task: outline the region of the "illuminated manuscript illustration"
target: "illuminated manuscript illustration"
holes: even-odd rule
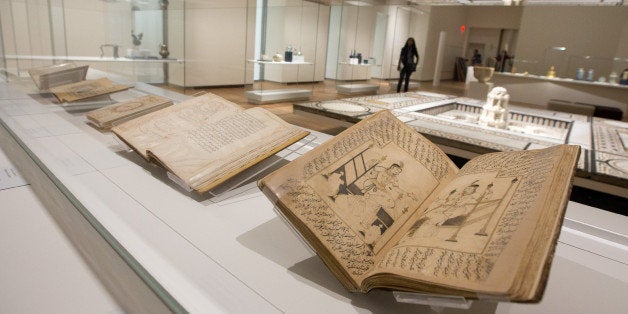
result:
[[[322,187],[332,187],[331,191],[318,191],[328,197],[323,199],[331,205],[338,208],[337,213],[360,237],[371,250],[380,250],[380,239],[387,239],[387,230],[393,227],[395,221],[405,218],[417,208],[417,202],[426,197],[426,193],[406,191],[403,187],[417,178],[423,178],[426,185],[436,186],[436,180],[431,175],[428,170],[422,167],[405,167],[405,164],[412,161],[412,157],[399,148],[393,143],[389,143],[380,148],[370,142],[364,147],[360,147],[348,158],[341,158],[338,162],[331,165],[318,175],[311,178],[310,186],[316,190]]]
[[[546,149],[486,154],[472,159],[459,170],[440,149],[385,110],[366,119],[261,180],[259,187],[311,245],[336,277],[351,291],[366,292],[373,288],[383,288],[430,293],[448,294],[476,298],[478,294],[499,296],[517,302],[539,301],[542,295],[568,198],[575,165],[578,159],[579,146],[557,145]]]

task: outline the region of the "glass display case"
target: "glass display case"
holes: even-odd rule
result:
[[[615,85],[620,83],[622,71],[628,67],[628,59],[619,57],[607,57],[591,55],[580,55],[563,46],[550,46],[543,50],[542,58],[538,59],[521,59],[515,58],[512,72],[517,74],[537,76],[579,81]]]
[[[419,57],[419,61],[416,67],[416,71],[411,75],[408,86],[408,90],[415,90],[420,86],[419,79],[423,69],[424,57],[426,49],[426,31],[429,18],[429,12],[423,8],[414,6],[398,6],[395,11],[396,18],[390,51],[391,57],[388,72],[390,92],[396,92],[399,82],[400,72],[397,67],[400,59],[400,53],[408,38],[412,37],[415,41]],[[399,91],[404,92],[403,85]]]
[[[382,68],[384,57],[384,49],[387,35],[388,19],[388,10],[389,6],[373,4],[365,1],[345,1],[339,5],[331,5],[330,24],[327,70],[327,77],[335,80],[338,93],[346,95],[357,94],[373,94],[380,91],[382,79],[384,72]]]
[[[154,83],[169,83],[173,73],[175,81],[184,70],[184,24],[183,19],[185,4],[182,0],[167,1],[163,0],[125,1],[81,0],[23,1],[9,1],[0,2],[2,9],[0,14],[6,72],[17,77],[27,76],[27,69],[71,61],[100,70],[121,75],[135,81]]]
[[[254,40],[248,39],[246,43],[253,43],[253,47],[247,47],[247,51],[254,50],[253,57],[247,58],[246,62],[245,75],[247,79],[247,90],[245,94],[248,101],[257,104],[272,102],[307,100],[312,95],[313,83],[323,80],[322,71],[325,60],[325,39],[327,24],[326,15],[328,11],[326,6],[313,2],[297,0],[293,1],[259,1],[249,0],[249,8],[255,8],[255,18],[247,20],[247,24],[255,26],[255,32],[250,32],[249,36],[255,36]]]
[[[566,73],[562,77],[601,83],[618,84],[621,79],[621,74],[623,70],[628,68],[628,59],[621,58],[617,57],[613,58],[607,58],[592,56],[580,56],[575,55],[567,57]]]

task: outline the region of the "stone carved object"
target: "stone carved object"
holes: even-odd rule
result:
[[[479,82],[484,83],[488,82],[492,78],[495,69],[492,67],[490,67],[474,66],[474,76]]]
[[[501,87],[495,87],[489,93],[485,104],[483,107],[481,115],[479,120],[479,124],[503,129],[506,128],[508,120],[508,106],[510,97],[505,88]]]

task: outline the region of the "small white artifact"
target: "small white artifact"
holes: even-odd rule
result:
[[[495,87],[489,93],[485,104],[483,107],[481,115],[478,124],[499,128],[506,128],[508,117],[508,105],[510,96],[505,88],[501,87]]]

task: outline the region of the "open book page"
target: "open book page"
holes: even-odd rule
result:
[[[168,139],[177,137],[179,133],[197,128],[202,125],[211,124],[212,122],[242,110],[239,106],[220,97],[209,93],[145,115],[121,124],[112,128],[113,132],[131,147],[139,154],[148,160],[147,150],[156,145],[163,142]]]
[[[155,95],[145,95],[131,100],[111,105],[95,110],[91,111],[86,114],[87,118],[98,127],[108,129],[113,125],[138,116],[144,114],[164,108],[168,106],[172,105],[172,101],[163,97]]]
[[[88,80],[70,84],[50,88],[50,92],[54,94],[60,102],[71,102],[97,96],[104,95],[128,89],[132,86],[115,84],[107,78],[101,78],[94,80]]]
[[[400,239],[397,245],[378,261],[375,272],[384,274],[370,279],[367,284],[374,286],[384,285],[394,288],[407,290],[409,286],[419,290],[435,284],[455,290],[472,291],[470,298],[476,293],[503,296],[515,301],[531,301],[538,297],[539,290],[544,286],[543,275],[549,265],[567,203],[578,153],[578,146],[561,145],[541,150],[495,153],[479,156],[468,162],[461,170],[458,177],[449,183],[424,213],[417,213],[411,226]],[[403,277],[396,282],[390,279],[390,273]]]
[[[325,263],[347,288],[354,291],[360,290],[360,282],[373,268],[378,255],[383,253],[396,232],[422,205],[441,183],[451,181],[459,170],[441,150],[387,111],[382,111],[355,125],[325,143],[261,180],[259,184],[263,192],[274,201],[282,212],[317,251]]]
[[[205,192],[252,165],[274,154],[309,134],[309,132],[289,124],[270,112],[262,108],[253,108],[240,112],[235,112],[220,119],[212,119],[212,123],[206,123],[182,132],[178,136],[169,138],[158,144],[148,149],[149,156],[156,159],[190,187],[200,192]]]

